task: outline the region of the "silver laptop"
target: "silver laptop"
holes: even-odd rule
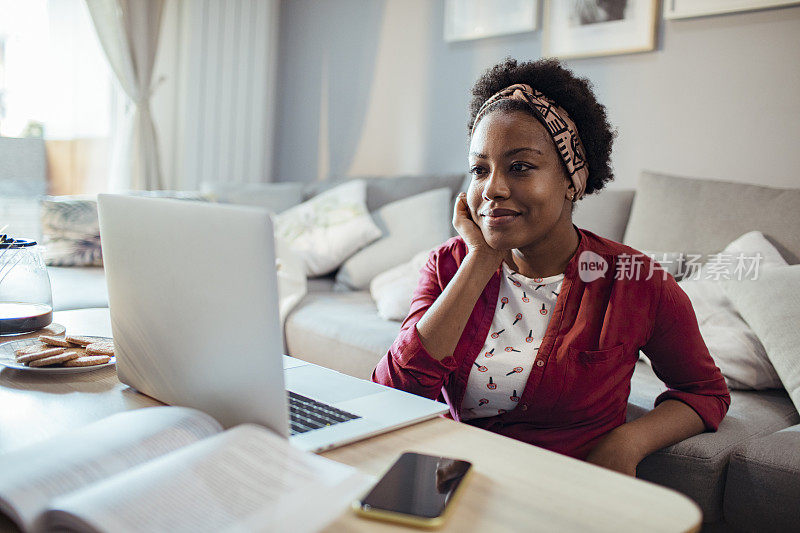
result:
[[[100,229],[119,379],[124,383],[164,403],[192,407],[205,411],[226,427],[249,422],[265,425],[285,437],[302,450],[319,451],[424,420],[447,411],[446,405],[282,355],[283,342],[279,319],[273,228],[268,212],[257,208],[190,201],[108,195],[98,196]]]

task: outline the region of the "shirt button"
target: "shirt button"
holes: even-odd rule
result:
[[[536,363],[536,364],[538,367],[542,367],[544,364],[545,363],[541,360],[537,360]]]
[[[528,409],[528,406],[525,404],[522,405],[522,410],[525,411]]]

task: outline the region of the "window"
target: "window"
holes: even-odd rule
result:
[[[91,18],[83,0],[0,0],[0,135],[12,137],[43,137],[46,143],[49,189],[54,194],[106,191],[111,146],[118,109],[124,101],[96,35]]]

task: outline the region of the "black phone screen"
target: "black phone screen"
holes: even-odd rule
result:
[[[464,478],[471,466],[467,461],[425,455],[414,453],[404,453],[366,496],[361,502],[362,509],[367,510],[371,508],[428,518],[434,518],[441,515],[449,500]]]

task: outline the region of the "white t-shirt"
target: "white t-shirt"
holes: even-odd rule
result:
[[[461,419],[468,419],[494,416],[515,408],[523,392],[561,287],[564,274],[543,278],[527,278],[512,270],[503,262],[501,280],[497,305],[491,326],[483,347],[470,372],[461,411]]]

